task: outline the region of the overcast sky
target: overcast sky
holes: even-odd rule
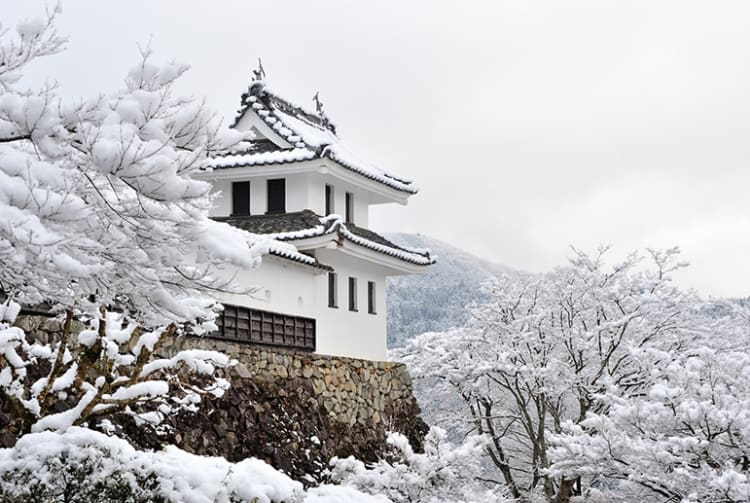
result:
[[[378,207],[370,213],[374,231],[422,232],[497,262],[536,272],[565,262],[571,245],[591,251],[599,244],[612,244],[618,258],[635,249],[680,245],[691,267],[680,275],[681,283],[708,295],[750,295],[750,2],[628,1],[611,2],[397,1],[138,1],[109,2],[67,0],[58,27],[71,38],[66,52],[34,65],[31,77],[49,76],[59,81],[64,95],[85,96],[119,87],[128,67],[138,59],[137,43],[151,43],[158,59],[177,59],[193,66],[179,88],[184,93],[207,96],[209,103],[231,119],[261,55],[270,88],[296,102],[309,105],[316,90],[349,148],[381,168],[414,179],[422,190],[406,206]],[[0,0],[0,18],[5,25],[42,12],[46,2]]]

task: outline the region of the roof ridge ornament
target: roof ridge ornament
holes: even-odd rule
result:
[[[315,105],[316,111],[319,116],[324,117],[325,113],[323,109],[323,104],[322,102],[319,98],[319,93],[317,90],[313,98],[313,101]]]
[[[329,119],[324,110],[323,104],[319,97],[319,91],[317,91],[313,97],[313,101],[315,105],[316,112],[322,123],[325,128],[330,128],[331,124]],[[333,130],[333,131],[335,135],[335,130]]]
[[[265,71],[263,67],[261,58],[259,56],[258,61],[258,68],[254,70],[252,70],[253,74],[253,82],[261,81],[265,79],[266,75]]]

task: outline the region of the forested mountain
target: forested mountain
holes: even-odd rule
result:
[[[387,291],[388,325],[388,348],[402,347],[409,339],[429,331],[440,331],[463,325],[469,316],[465,306],[475,301],[482,300],[481,284],[492,276],[516,272],[511,268],[485,260],[433,238],[418,234],[394,233],[386,235],[395,243],[412,248],[430,248],[438,263],[430,267],[425,275],[415,275],[395,276],[388,279]]]

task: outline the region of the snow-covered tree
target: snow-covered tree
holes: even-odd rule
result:
[[[15,32],[0,28],[0,293],[7,297],[0,318],[0,392],[12,403],[4,405],[24,420],[20,431],[76,424],[150,400],[164,412],[168,395],[187,406],[200,390],[179,379],[179,367],[208,373],[229,363],[224,356],[206,352],[182,353],[169,360],[152,358],[161,340],[182,331],[184,322],[191,322],[195,333],[213,319],[214,293],[219,290],[238,291],[231,281],[231,267],[254,267],[268,245],[248,233],[209,219],[210,185],[193,177],[209,155],[231,149],[245,138],[242,134],[222,127],[221,119],[201,101],[176,95],[172,85],[189,67],[179,63],[153,64],[149,48],[141,51],[141,61],[127,73],[122,90],[71,103],[60,97],[54,83],[35,90],[22,87],[24,69],[34,61],[61,51],[66,41],[55,30],[56,9],[44,19],[20,22]],[[11,326],[21,305],[43,304],[59,317],[63,326],[61,337],[48,343],[29,340],[19,328]],[[74,334],[74,320],[85,324],[84,330]]]
[[[445,333],[424,334],[399,353],[415,376],[443,380],[459,393],[466,406],[465,417],[474,430],[490,437],[487,454],[503,482],[518,499],[564,502],[587,491],[592,486],[607,487],[594,477],[596,469],[565,470],[562,464],[552,471],[551,450],[563,432],[579,431],[593,417],[608,417],[615,403],[632,404],[660,379],[654,370],[667,368],[676,359],[694,350],[711,334],[717,341],[714,330],[726,331],[693,293],[682,291],[673,285],[670,274],[684,265],[677,261],[677,249],[650,252],[648,261],[634,254],[611,268],[604,263],[606,249],[593,256],[577,252],[569,265],[541,275],[501,279],[487,285],[490,301],[472,309],[473,319],[465,328]],[[596,429],[588,428],[586,433],[598,441]]]
[[[565,422],[551,452],[552,472],[568,477],[585,477],[592,481],[592,488],[586,495],[586,501],[631,501],[659,497],[666,501],[728,503],[750,501],[750,357],[746,349],[741,351],[702,346],[675,354],[644,354],[643,360],[648,366],[648,382],[639,393],[626,397],[606,392],[596,398],[608,407],[600,413],[591,412],[580,422]]]
[[[252,266],[264,249],[239,230],[209,219],[210,183],[192,178],[210,153],[220,153],[244,139],[241,133],[222,127],[221,119],[200,100],[175,95],[172,84],[189,68],[181,63],[153,64],[150,49],[142,50],[141,61],[127,73],[124,89],[71,104],[61,98],[53,84],[34,91],[20,87],[24,68],[35,59],[59,52],[65,41],[54,31],[54,12],[47,19],[20,23],[15,38],[7,29],[0,40],[0,254],[0,287],[22,304],[53,303],[65,309],[87,307],[81,300],[91,298],[95,307],[114,304],[148,324],[190,320],[205,316],[213,301],[207,293],[229,286],[217,269],[229,262],[246,267]]]
[[[369,465],[353,458],[334,458],[331,462],[331,479],[335,482],[375,495],[385,495],[395,503],[501,503],[509,501],[498,487],[488,488],[477,476],[481,471],[481,455],[487,439],[476,435],[470,436],[460,445],[455,445],[447,440],[446,431],[432,427],[425,438],[424,453],[415,453],[406,438],[398,433],[391,433],[386,439],[392,451],[392,459],[384,459]]]

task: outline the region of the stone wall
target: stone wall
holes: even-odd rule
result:
[[[332,456],[343,457],[353,455],[363,460],[373,461],[385,454],[385,438],[388,431],[397,431],[405,434],[415,448],[420,449],[426,426],[419,416],[419,408],[411,390],[411,381],[405,366],[391,362],[378,362],[248,346],[214,339],[183,337],[167,342],[161,349],[167,355],[179,350],[196,347],[219,350],[241,362],[225,375],[232,385],[224,397],[204,399],[196,413],[185,414],[169,419],[172,432],[164,439],[192,452],[208,455],[220,455],[234,461],[253,456],[263,459],[298,479],[310,474],[317,478]]]
[[[182,349],[197,348],[218,350],[238,360],[239,364],[226,371],[222,376],[231,382],[229,390],[220,398],[205,397],[195,412],[181,414],[167,419],[168,428],[150,429],[143,425],[137,425],[127,416],[109,418],[121,429],[119,433],[141,448],[157,448],[168,442],[195,454],[221,456],[235,462],[250,456],[266,460],[275,467],[304,482],[319,481],[332,456],[352,456],[372,462],[386,453],[385,437],[389,430],[404,433],[416,449],[420,449],[427,427],[418,415],[420,411],[412,392],[410,377],[403,365],[391,362],[378,362],[243,345],[214,339],[194,337],[176,337],[164,343],[160,351],[167,357]],[[16,324],[25,331],[29,339],[45,343],[59,338],[62,330],[60,321],[36,315],[18,317]],[[12,446],[20,432],[14,420],[14,414],[0,395],[0,447]],[[30,382],[49,371],[48,365],[30,369]],[[53,408],[56,413],[65,410],[74,404],[62,401]],[[84,327],[75,322],[74,333]]]

